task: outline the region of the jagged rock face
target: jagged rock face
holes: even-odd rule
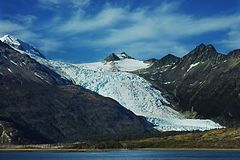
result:
[[[43,54],[41,52],[31,45],[28,44],[20,40],[13,36],[9,35],[6,35],[2,37],[1,36],[0,41],[1,41],[5,43],[14,48],[24,51],[29,54],[32,55],[41,56],[39,57],[45,58]]]
[[[121,59],[136,59],[130,56],[125,52],[123,52],[119,54],[116,55]]]
[[[57,85],[63,84],[67,85],[72,83],[68,80],[63,78],[59,75],[53,71],[37,62],[29,57],[29,55],[23,54],[21,54],[17,52],[7,45],[7,44],[0,42],[0,66],[1,64],[0,72],[0,76],[5,76],[3,75],[11,76],[17,79],[23,79],[31,81],[44,83],[53,84],[59,84]]]
[[[0,42],[0,120],[11,125],[9,130],[2,129],[2,143],[8,143],[12,142],[17,143],[44,143],[71,142],[89,139],[102,139],[106,138],[115,139],[125,137],[141,136],[156,133],[158,132],[143,118],[136,116],[131,112],[112,99],[103,97],[90,91],[74,85],[69,81],[63,78],[53,71],[35,61],[27,55],[17,52],[7,45]],[[16,141],[20,135],[23,135],[18,142]],[[6,137],[11,134],[10,139]],[[14,133],[20,133],[18,134],[12,134],[14,129]],[[34,135],[32,138],[30,135]]]
[[[113,53],[109,55],[109,56],[104,59],[104,61],[108,62],[113,61],[118,61],[122,59],[135,59],[127,54],[128,53],[123,52],[118,54]]]
[[[164,57],[157,61],[158,62],[153,65],[167,65],[174,64],[180,60],[180,58],[175,56],[171,54],[169,54],[165,56]]]
[[[103,60],[108,62],[112,61],[117,61],[121,59],[114,53],[113,53],[111,54]]]
[[[230,57],[228,58],[232,58],[239,61],[240,59],[240,49],[235,49],[237,50],[234,50],[230,52],[229,52],[228,56]]]
[[[240,122],[240,75],[240,71],[239,50],[235,50],[227,55],[219,54],[212,45],[207,45],[201,44],[189,53],[174,63],[171,62],[167,63],[157,63],[151,67],[137,72],[140,75],[147,79],[156,87],[163,91],[172,103],[178,106],[178,110],[189,111],[196,111],[200,117],[216,119],[223,124],[229,124],[234,121]]]
[[[5,121],[0,121],[0,145],[18,144],[32,144],[45,143],[49,143],[49,140],[48,140],[43,137],[37,132],[35,132],[27,128],[21,128],[21,126],[16,125],[13,123]]]

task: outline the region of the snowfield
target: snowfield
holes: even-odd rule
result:
[[[118,61],[104,62],[87,63],[83,64],[76,64],[76,66],[83,66],[83,67],[91,70],[100,71],[133,71],[150,67],[151,65],[152,64],[143,63],[145,62],[133,59],[123,59]]]
[[[149,82],[135,74],[127,72],[149,67],[151,65],[138,60],[125,58],[120,55],[118,61],[102,62],[79,64],[73,64],[57,61],[48,60],[40,57],[38,53],[30,52],[22,50],[21,53],[25,53],[29,55],[40,63],[54,70],[62,76],[72,80],[76,84],[95,92],[103,96],[112,98],[117,101],[123,106],[135,113],[136,115],[140,115],[146,117],[148,121],[154,124],[156,129],[163,131],[177,131],[208,130],[218,128],[224,127],[210,120],[192,119],[187,119],[180,113],[172,109],[170,103],[163,97],[161,92],[152,87],[152,86]],[[14,42],[14,38],[10,37],[13,42],[12,47],[18,46],[18,48],[14,48],[19,51],[19,45],[15,44],[19,42]],[[2,37],[0,40],[5,41]]]
[[[93,63],[93,66],[91,63],[85,64],[71,64],[63,62],[57,61],[53,61],[40,58],[36,57],[35,59],[39,62],[47,66],[69,79],[73,80],[76,84],[81,86],[92,91],[96,92],[102,96],[109,97],[117,101],[123,106],[135,113],[136,115],[140,115],[146,117],[148,121],[154,124],[156,129],[163,131],[177,131],[208,130],[218,128],[222,128],[222,126],[210,120],[191,119],[187,119],[182,115],[178,112],[172,109],[168,101],[163,97],[161,92],[153,88],[151,84],[144,79],[135,74],[124,72],[125,68],[121,71],[110,71],[109,67],[104,68],[102,62]]]

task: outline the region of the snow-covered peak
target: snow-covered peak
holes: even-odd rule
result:
[[[100,62],[91,63],[79,64],[76,66],[83,66],[86,68],[98,71],[135,71],[141,69],[147,68],[151,66],[152,65],[148,63],[140,60],[138,60],[128,55],[127,53],[123,52],[118,54],[113,53],[104,59],[104,61]]]
[[[108,56],[104,59],[105,62],[116,61],[122,60],[125,59],[135,59],[127,54],[128,53],[122,52],[122,53],[118,53],[118,54],[113,53]]]
[[[43,58],[45,57],[33,46],[15,37],[11,35],[7,34],[0,38],[0,42],[1,41],[7,44],[13,48],[14,49],[18,51],[23,51],[23,52],[28,54],[30,55],[39,56]]]
[[[123,52],[115,55],[117,55],[118,58],[119,56],[119,59],[135,59],[127,54],[128,53]]]
[[[11,35],[7,35],[9,34],[5,35],[4,36],[0,38],[1,41],[8,44],[12,46],[15,46],[16,47],[21,45],[20,40],[15,37]]]
[[[76,66],[82,66],[89,69],[97,71],[114,71],[112,72],[119,71],[125,71],[129,72],[134,71],[141,69],[147,68],[151,66],[151,64],[147,63],[145,63],[142,61],[134,59],[130,59],[126,58],[127,59],[122,59],[115,61],[110,61],[98,62],[92,63],[76,64]]]

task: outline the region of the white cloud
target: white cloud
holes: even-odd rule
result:
[[[50,52],[54,52],[55,50],[55,52],[62,46],[62,42],[58,41],[54,39],[47,39],[46,38],[42,39],[39,43],[40,47],[41,45],[41,50],[42,50],[47,54]]]
[[[173,53],[179,56],[185,54],[190,47],[182,42],[187,39],[197,39],[203,35],[221,31],[228,32],[226,39],[218,42],[229,48],[239,48],[240,36],[240,14],[230,15],[218,15],[199,18],[192,15],[181,12],[181,5],[180,1],[176,2],[164,2],[159,5],[154,7],[132,8],[128,6],[122,7],[113,6],[110,4],[104,5],[98,12],[87,12],[84,7],[88,8],[91,0],[38,0],[40,5],[54,9],[66,6],[71,6],[72,10],[65,16],[56,12],[56,17],[48,17],[49,23],[43,26],[37,28],[45,33],[38,33],[31,31],[31,23],[35,21],[36,17],[29,15],[22,17],[29,25],[22,25],[8,21],[0,21],[0,30],[4,33],[15,33],[25,40],[36,43],[42,50],[50,52],[64,45],[55,38],[43,38],[43,34],[52,37],[57,37],[68,39],[68,44],[77,48],[91,48],[103,51],[110,48],[114,51],[125,51],[129,52],[137,57],[156,57],[160,54]]]
[[[68,1],[64,0],[38,0],[39,3],[41,7],[42,7],[46,9],[56,9],[60,7],[60,6],[64,6],[69,5],[74,8],[82,8],[88,6],[90,4],[90,0],[66,0]]]
[[[88,6],[90,4],[90,0],[70,0],[70,1],[73,5],[73,6],[77,8],[82,7]]]
[[[60,22],[58,32],[70,35],[75,35],[89,32],[98,33],[100,32],[104,34],[98,38],[93,39],[85,37],[87,43],[92,46],[102,48],[110,46],[116,50],[124,50],[132,52],[130,53],[147,54],[155,54],[168,51],[180,55],[186,54],[188,46],[180,42],[187,38],[192,38],[204,34],[221,31],[229,30],[237,24],[240,24],[240,15],[211,16],[203,18],[197,18],[191,15],[176,12],[182,4],[174,2],[172,3],[165,3],[153,9],[151,8],[139,8],[131,11],[128,7],[123,8],[108,6],[99,11],[96,15],[87,15],[84,11],[71,17],[70,20]],[[232,39],[231,44],[238,45],[238,38]],[[232,35],[228,36],[232,38]],[[140,54],[139,57],[143,57]]]
[[[56,50],[61,46],[61,42],[60,42],[55,39],[44,37],[40,34],[32,31],[31,30],[28,26],[23,25],[9,21],[1,20],[0,18],[0,36],[2,36],[6,34],[10,34],[13,35],[18,38],[33,45],[35,45],[45,52],[50,52]]]
[[[240,23],[240,15],[217,16],[201,18],[197,18],[193,16],[185,14],[181,14],[176,12],[181,3],[165,3],[153,9],[147,8],[140,8],[130,11],[128,7],[123,8],[113,7],[109,5],[101,10],[98,14],[89,16],[82,13],[79,15],[75,15],[69,20],[59,24],[60,26],[58,31],[66,34],[73,35],[90,32],[95,33],[105,33],[101,37],[94,39],[89,39],[86,37],[86,42],[90,45],[102,48],[110,46],[116,50],[125,50],[133,53],[136,52],[140,55],[143,54],[157,54],[161,53],[172,52],[180,56],[187,53],[188,45],[181,43],[181,40],[204,34],[226,30],[230,30],[235,25]],[[238,44],[238,37],[228,42],[234,44]]]
[[[38,38],[39,38],[39,34],[32,32],[28,27],[23,24],[15,23],[16,22],[1,20],[0,18],[0,26],[1,36],[7,34],[12,34],[21,39],[23,39],[27,41],[33,41]]]
[[[164,2],[163,1],[159,7],[157,7],[157,12],[164,12],[162,13],[171,12],[177,10],[181,5],[180,1],[176,2],[178,1],[174,2],[174,1],[170,3]]]
[[[195,36],[207,33],[219,31],[231,28],[234,25],[240,23],[240,16],[233,16],[217,17],[198,19],[184,15],[169,14],[157,15],[153,15],[150,17],[144,15],[134,22],[134,24],[128,27],[124,28],[114,29],[110,30],[109,35],[102,39],[100,43],[105,44],[118,45],[122,43],[127,43],[135,41],[146,40],[156,40],[163,39],[166,41],[173,41],[180,40],[187,37]],[[129,19],[135,13],[128,13]]]
[[[228,32],[226,39],[220,41],[219,43],[223,45],[225,47],[231,49],[240,49],[240,24],[238,25],[233,27],[233,29]]]
[[[15,19],[15,20],[27,25],[31,25],[33,22],[37,20],[37,17],[33,15],[24,15],[19,14],[15,15],[14,17],[11,17]]]
[[[21,26],[21,25],[10,22],[11,21],[0,20],[0,28],[1,34],[6,34],[12,32],[20,31],[25,28]]]
[[[89,31],[97,30],[107,28],[105,27],[110,27],[111,29],[111,26],[115,25],[115,23],[120,21],[125,17],[124,14],[124,9],[120,8],[106,8],[94,17],[89,17],[86,18],[83,12],[80,13],[75,15],[71,18],[63,23],[59,28],[60,33],[61,32],[78,33]]]

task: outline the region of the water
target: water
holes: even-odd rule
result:
[[[240,151],[229,151],[231,150],[225,151],[185,151],[181,150],[173,151],[175,150],[167,151],[164,150],[160,151],[153,151],[133,150],[126,151],[120,151],[98,152],[44,152],[46,151],[40,152],[28,152],[10,151],[12,152],[6,151],[0,151],[0,160],[240,160]]]

